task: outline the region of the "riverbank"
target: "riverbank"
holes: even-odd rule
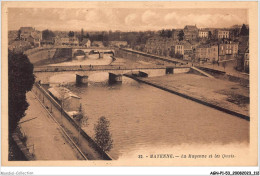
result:
[[[155,77],[142,78],[142,80],[150,82],[150,83],[158,85],[170,90],[183,94],[195,99],[217,106],[239,113],[245,116],[249,116],[249,88],[241,86],[239,83],[232,82],[218,79],[214,79],[192,74],[175,74],[173,75],[169,75],[165,76]]]

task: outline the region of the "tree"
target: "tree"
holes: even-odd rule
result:
[[[95,126],[94,128],[95,130],[95,140],[98,145],[105,151],[109,151],[111,150],[113,146],[113,142],[112,137],[109,131],[110,122],[104,117],[103,116],[99,118],[98,122]]]
[[[20,40],[21,32],[21,30],[18,30],[17,38]]]
[[[249,28],[248,30],[245,24],[243,24],[241,30],[240,35],[244,36],[249,35]]]
[[[168,38],[172,37],[172,30],[167,30],[167,36]]]
[[[74,35],[75,35],[73,31],[69,31],[68,36],[70,37],[74,37]]]
[[[184,39],[184,34],[183,30],[181,30],[178,35],[178,40],[181,41]]]
[[[50,30],[47,29],[42,31],[42,36],[43,40],[51,40],[54,36],[55,38],[55,34]]]
[[[35,80],[33,72],[33,66],[30,62],[27,56],[21,53],[14,53],[10,51],[8,51],[8,102],[9,110],[8,115],[9,115],[8,119],[9,125],[9,134],[11,134],[16,128],[19,121],[25,114],[25,112],[29,105],[26,100],[26,92],[30,91],[32,88],[33,84]]]
[[[165,37],[165,30],[163,29],[160,33],[161,38],[162,37]]]
[[[210,30],[208,33],[208,38],[211,39],[212,39],[212,32]]]
[[[84,37],[84,32],[83,27],[81,30],[80,41],[81,43]]]
[[[223,62],[222,65],[224,69],[224,72],[226,67],[226,62]]]

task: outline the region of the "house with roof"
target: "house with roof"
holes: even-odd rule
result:
[[[19,30],[19,39],[21,40],[30,42],[32,46],[39,47],[41,43],[42,37],[42,33],[39,31],[38,31],[31,27],[21,27]]]
[[[80,42],[80,46],[83,46],[87,48],[91,47],[91,42],[89,38],[82,38],[84,39]]]
[[[197,27],[195,26],[197,25],[192,26],[194,25],[187,25],[185,26],[183,32],[184,30],[184,39],[187,40],[194,40],[198,38],[198,31],[199,31]]]
[[[225,29],[220,29],[216,30],[216,37],[219,39],[229,39],[230,37],[230,31]]]
[[[188,42],[184,42],[183,48],[184,50],[183,59],[186,60],[191,60],[192,58],[193,51],[193,47],[191,43],[187,41]]]
[[[55,45],[62,46],[79,46],[79,42],[78,38],[74,36],[75,37],[63,37],[61,38],[56,36],[54,40]]]
[[[196,54],[195,56],[196,60],[202,61],[200,60],[212,62],[214,61],[217,61],[218,59],[218,45],[216,44],[202,44],[196,48]]]
[[[184,54],[184,42],[177,42],[175,45],[175,54],[185,55]]]
[[[232,60],[236,58],[238,54],[238,42],[226,41],[227,42],[223,42],[219,44],[219,56],[218,60],[220,61],[227,60]]]

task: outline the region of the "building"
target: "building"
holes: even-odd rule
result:
[[[217,44],[209,45],[211,44],[207,44],[205,45],[201,45],[196,48],[196,57],[195,55],[196,60],[201,61],[201,60],[205,61],[214,62],[212,61],[217,61],[218,59],[218,46]]]
[[[165,56],[169,56],[172,51],[173,53],[176,42],[173,38],[169,38],[165,37],[156,36],[148,39],[145,45],[144,50],[145,52],[153,54]]]
[[[80,97],[71,92],[70,90],[64,87],[51,87],[53,88],[49,88],[48,90],[51,96],[53,96],[55,100],[57,100],[62,106],[64,110],[68,112],[75,111],[79,111],[80,107]]]
[[[197,47],[196,50],[196,55],[195,57],[197,61],[202,61],[200,60],[208,61],[209,55],[209,53],[210,45],[201,45]]]
[[[91,43],[90,39],[87,38],[83,38],[82,43],[81,41],[80,45],[83,46],[87,48],[91,47]]]
[[[60,47],[60,45],[65,46],[63,45],[72,46],[79,46],[79,42],[78,38],[74,36],[75,37],[65,37],[61,38],[57,37],[55,39],[55,45],[59,45]]]
[[[128,44],[127,41],[111,41],[109,42],[110,46],[117,47],[127,47]]]
[[[26,41],[27,39],[35,29],[31,27],[21,27],[19,31],[20,36],[19,37],[20,39]]]
[[[216,33],[218,39],[224,39],[222,38],[226,39],[230,38],[230,31],[228,30],[217,30]]]
[[[231,60],[236,58],[238,54],[238,44],[237,42],[233,42],[229,41],[231,42],[226,42],[219,44],[219,56],[218,60],[220,61],[227,60]]]
[[[208,38],[209,36],[209,31],[204,29],[203,30],[199,30],[199,38]]]
[[[195,24],[195,26],[189,25],[187,25],[185,26],[183,32],[184,30],[184,39],[187,40],[194,40],[198,38],[198,29]]]
[[[19,33],[19,39],[24,41],[28,41],[30,42],[32,46],[39,47],[41,43],[42,37],[42,33],[39,31],[38,31],[31,27],[21,27],[18,33]]]
[[[182,42],[178,42],[177,44],[176,42],[175,49],[175,56],[177,54],[184,55],[184,43]]]
[[[211,63],[212,62],[218,61],[218,45],[217,44],[215,45],[211,45],[209,49],[208,50],[208,59]]]
[[[193,52],[193,47],[191,43],[189,42],[185,42],[183,46],[184,51],[183,58],[183,59],[187,60],[191,60],[191,59]]]

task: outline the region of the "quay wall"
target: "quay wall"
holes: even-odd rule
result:
[[[247,76],[240,77],[236,75],[232,75],[227,73],[223,71],[218,70],[210,68],[202,67],[198,67],[198,66],[196,67],[212,75],[217,78],[223,78],[229,80],[227,81],[237,82],[243,85],[249,85],[249,75]]]

